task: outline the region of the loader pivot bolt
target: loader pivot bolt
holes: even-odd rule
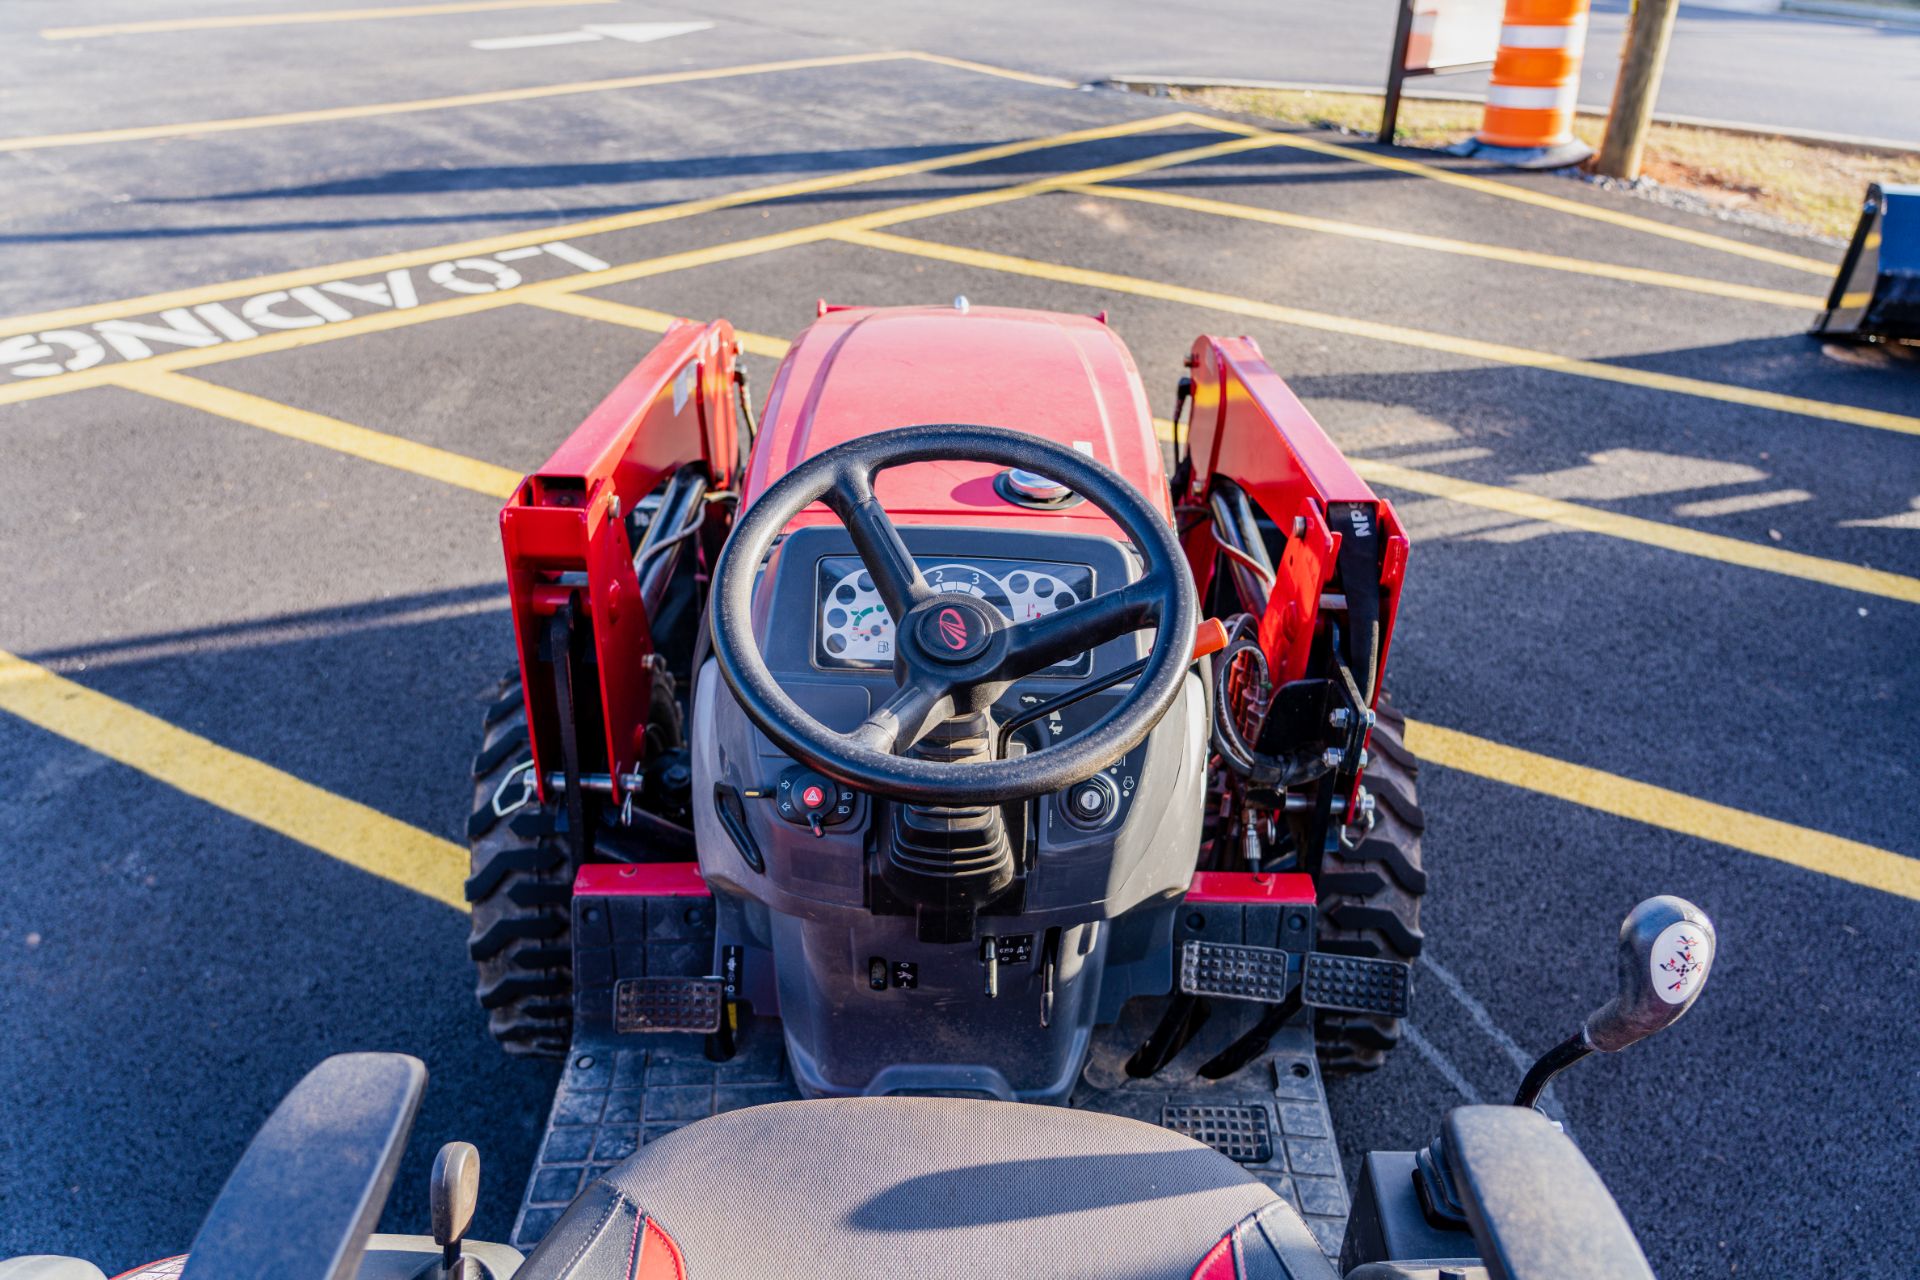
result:
[[[1338,730],[1344,730],[1351,721],[1351,713],[1347,707],[1335,707],[1329,714],[1328,722],[1331,728]]]
[[[1328,748],[1323,752],[1322,761],[1330,771],[1338,771],[1345,762],[1345,754],[1343,750],[1338,748]]]

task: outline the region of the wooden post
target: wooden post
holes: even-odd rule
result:
[[[1626,180],[1636,179],[1640,173],[1645,136],[1650,123],[1680,0],[1634,0],[1603,144],[1591,168],[1598,174]]]

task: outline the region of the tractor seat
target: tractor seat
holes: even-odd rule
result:
[[[1302,1220],[1269,1189],[1216,1150],[1160,1127],[1112,1115],[1036,1105],[953,1098],[860,1098],[766,1104],[724,1113],[663,1136],[589,1184],[518,1272],[515,1280],[901,1280],[1011,1280],[1042,1276],[1070,1280],[1187,1280],[1242,1222],[1262,1253],[1290,1244],[1331,1276]]]

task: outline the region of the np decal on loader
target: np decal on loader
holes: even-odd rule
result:
[[[320,1064],[266,1123],[185,1256],[185,1277],[338,1280],[993,1276],[1399,1280],[1651,1276],[1632,1231],[1573,1141],[1533,1108],[1552,1074],[1594,1050],[1614,1052],[1677,1020],[1699,997],[1715,953],[1712,923],[1683,899],[1650,898],[1620,928],[1620,993],[1534,1066],[1509,1107],[1463,1106],[1345,1182],[1322,1081],[1382,1066],[1412,1008],[1426,879],[1414,759],[1382,687],[1410,560],[1407,534],[1247,338],[1198,338],[1175,391],[1170,457],[1130,353],[1102,318],[970,306],[823,307],[780,363],[757,428],[729,324],[680,322],[508,502],[500,517],[516,645],[472,768],[472,954],[487,1024],[507,1052],[565,1061],[510,1243],[468,1242],[479,1153],[456,1142],[435,1163],[430,1236],[371,1236],[426,1078],[399,1055],[345,1055]],[[84,1264],[51,1259],[44,1277],[98,1276]]]

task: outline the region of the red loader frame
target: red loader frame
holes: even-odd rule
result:
[[[738,348],[731,325],[722,319],[703,326],[683,319],[672,326],[656,346],[510,499],[500,516],[511,606],[540,796],[549,799],[548,777],[565,766],[583,775],[605,775],[618,804],[639,761],[652,693],[653,625],[640,598],[626,516],[686,464],[704,465],[710,492],[736,485],[740,464],[734,391]],[[598,690],[572,690],[580,759],[565,762],[557,687],[539,658],[553,618],[565,612],[574,627],[590,632]],[[711,519],[726,520],[724,507],[709,504]],[[596,722],[604,733],[587,732]]]

